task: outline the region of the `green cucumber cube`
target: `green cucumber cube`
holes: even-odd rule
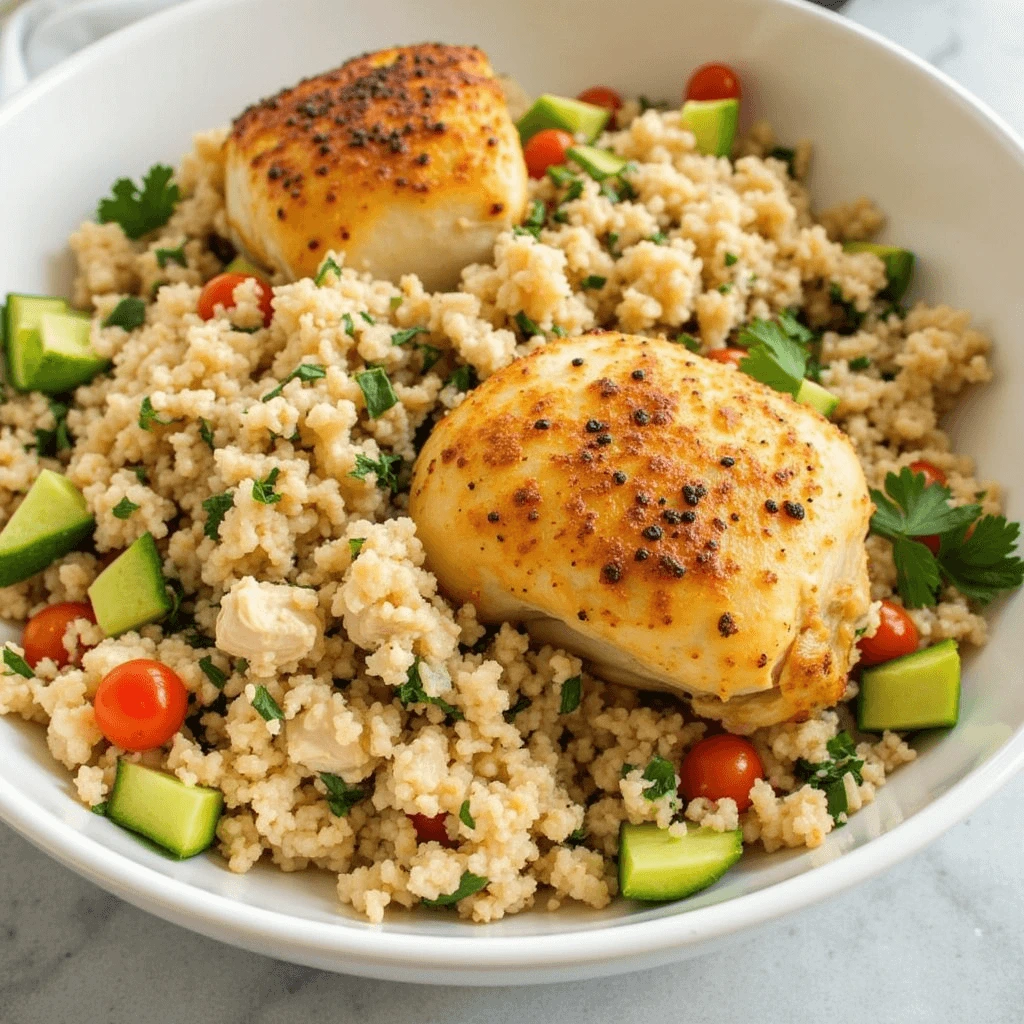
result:
[[[172,603],[163,574],[161,559],[152,535],[146,532],[106,568],[95,580],[88,591],[97,622],[107,636],[115,636],[162,618],[170,612]]]
[[[34,366],[27,380],[31,389],[49,394],[61,394],[87,382],[109,366],[109,361],[96,354],[91,345],[91,321],[88,316],[78,313],[49,313],[41,314],[39,330],[30,336],[24,363]]]
[[[66,477],[45,468],[39,474],[28,493],[0,532],[0,587],[5,587],[29,578],[86,541],[91,534],[94,522],[81,492]]]
[[[220,790],[199,786],[189,786],[171,775],[122,759],[118,763],[115,782],[106,807],[106,816],[116,824],[144,836],[180,859],[191,857],[208,848],[215,838],[217,825],[223,809],[223,796]]]
[[[566,97],[544,94],[539,97],[517,123],[521,141],[524,145],[532,136],[543,129],[554,128],[565,130],[574,136],[581,135],[587,143],[593,142],[604,128],[610,117],[610,111],[605,108]]]
[[[682,123],[695,135],[697,151],[703,155],[726,156],[730,154],[738,126],[739,102],[736,98],[704,101],[691,100],[685,101],[682,111]]]
[[[580,166],[588,175],[598,181],[620,174],[626,166],[626,161],[610,151],[587,145],[581,145],[570,148],[567,152],[567,156]]]
[[[906,293],[910,286],[916,261],[915,253],[899,247],[868,242],[848,241],[843,246],[844,250],[850,252],[870,252],[879,257],[885,265],[888,284],[881,296],[898,303]]]
[[[32,390],[31,375],[35,368],[32,361],[40,346],[38,336],[42,316],[46,313],[67,313],[67,302],[61,298],[8,293],[6,302],[4,334],[8,381],[15,389],[24,391]]]
[[[839,399],[825,388],[811,380],[804,379],[796,395],[796,401],[801,404],[809,405],[826,417],[830,417],[839,404]]]

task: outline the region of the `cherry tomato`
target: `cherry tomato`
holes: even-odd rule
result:
[[[685,100],[699,100],[740,99],[742,95],[740,80],[734,71],[727,65],[719,63],[708,63],[698,68],[689,79],[685,94]]]
[[[74,660],[61,642],[68,627],[75,619],[85,619],[94,624],[96,620],[90,603],[63,602],[50,605],[31,617],[24,628],[22,643],[25,659],[33,669],[43,658],[51,658],[60,668],[77,659],[78,651]]]
[[[273,316],[273,310],[271,302],[273,295],[271,287],[266,281],[256,275],[237,273],[222,273],[212,278],[204,285],[197,302],[197,312],[203,320],[213,319],[218,304],[225,309],[233,308],[235,304],[233,293],[238,284],[250,278],[256,279],[260,305],[264,320],[264,326],[269,326]]]
[[[918,629],[905,609],[894,602],[883,600],[880,612],[881,621],[875,636],[862,638],[859,643],[861,654],[860,664],[867,666],[876,665],[913,652],[917,650],[920,638]]]
[[[162,663],[148,659],[137,659],[122,664],[111,671],[101,681],[94,698],[95,717],[102,733],[112,744],[130,751],[143,751],[162,746],[180,729],[187,712],[188,691],[178,675]]]
[[[442,813],[432,817],[421,814],[408,814],[416,830],[418,841],[422,843],[433,841],[449,848],[455,847],[456,843],[449,838],[445,825],[446,814]]]
[[[924,475],[926,487],[937,483],[945,486],[947,483],[947,478],[944,472],[933,464],[924,460],[919,460],[910,464],[911,473]]]
[[[529,174],[532,178],[539,179],[544,177],[548,167],[563,164],[566,159],[567,150],[574,145],[574,139],[569,133],[560,129],[549,128],[539,131],[526,142],[523,152]]]
[[[593,86],[580,93],[577,98],[581,101],[607,109],[612,113],[607,125],[608,129],[614,129],[616,125],[616,113],[622,106],[622,99],[619,93],[607,86]]]
[[[732,798],[740,811],[745,811],[750,805],[749,792],[755,781],[764,777],[763,767],[754,746],[745,738],[729,734],[720,734],[701,740],[686,755],[680,768],[680,790],[687,800],[703,797],[713,800]]]
[[[748,354],[746,350],[737,348],[723,348],[710,351],[707,354],[707,358],[738,369],[742,360],[746,358]]]

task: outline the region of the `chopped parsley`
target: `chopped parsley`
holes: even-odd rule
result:
[[[206,649],[214,647],[214,640],[199,633],[194,631],[185,635],[185,641],[192,649]]]
[[[282,393],[284,387],[291,381],[297,379],[303,383],[323,379],[326,375],[326,370],[322,365],[314,363],[302,363],[292,371],[273,389],[261,398],[261,402],[268,402]]]
[[[277,466],[270,470],[266,478],[254,480],[251,493],[254,500],[265,505],[275,504],[282,500],[282,496],[274,491],[274,486],[280,474],[280,470]]]
[[[131,468],[139,483],[144,484],[148,484],[148,474],[146,468],[140,465],[138,465]]]
[[[255,693],[251,702],[253,707],[265,721],[278,720],[284,720],[284,714],[280,707],[264,685],[260,685],[255,688]]]
[[[93,813],[102,816],[106,816],[107,802],[104,801],[91,806],[90,809]]]
[[[445,387],[452,386],[458,391],[467,392],[477,386],[478,381],[475,369],[467,363],[456,368],[445,382]]]
[[[199,424],[199,431],[200,437],[207,445],[211,451],[215,450],[214,437],[210,422],[204,418],[200,418]]]
[[[204,527],[204,535],[213,540],[219,540],[220,527],[226,514],[234,506],[234,495],[230,492],[225,492],[208,497],[202,503],[202,508],[208,514]]]
[[[556,186],[561,187],[568,185],[575,181],[579,180],[578,175],[573,172],[563,165],[552,165],[547,168],[547,175]]]
[[[162,269],[166,268],[169,262],[174,262],[183,267],[187,267],[187,261],[183,244],[177,248],[159,248],[155,250],[155,255],[158,266]]]
[[[404,296],[400,295],[394,295],[389,300],[389,307],[392,312],[397,310],[402,304],[404,300]]]
[[[853,303],[845,299],[840,284],[832,282],[829,288],[829,296],[832,301],[841,307],[843,314],[843,322],[840,326],[839,333],[852,333],[860,327],[866,315],[857,310]]]
[[[513,319],[518,328],[524,337],[528,338],[543,334],[542,329],[523,311],[519,311]]]
[[[442,357],[442,350],[434,346],[427,344],[421,344],[417,346],[421,354],[423,362],[422,372],[427,374]]]
[[[171,593],[172,606],[163,621],[162,626],[165,634],[181,631],[188,626],[194,625],[194,619],[182,609],[185,596],[185,589],[180,580],[172,577],[165,580],[166,587]]]
[[[800,757],[795,764],[796,774],[806,783],[826,793],[829,814],[835,819],[848,811],[848,800],[844,778],[849,772],[859,786],[863,781],[861,771],[865,761],[856,757],[856,746],[850,734],[844,731],[827,742],[828,760],[814,764]]]
[[[726,267],[730,267],[734,265],[738,262],[738,257],[734,254],[730,252],[726,252],[724,256],[724,263]]]
[[[718,286],[717,290],[723,294],[727,294],[733,290],[734,286],[734,282],[726,282]]]
[[[351,556],[353,559],[358,556],[365,542],[365,538],[349,538],[348,543]]]
[[[580,706],[582,690],[582,680],[580,674],[565,680],[562,684],[560,700],[560,714],[567,714],[576,710]]]
[[[375,325],[376,322],[372,315],[365,311],[360,311],[360,316],[367,324],[371,325]]]
[[[153,425],[162,426],[166,426],[176,421],[173,419],[162,419],[155,410],[149,397],[145,395],[140,405],[138,420],[138,425],[142,430],[151,431]]]
[[[392,346],[403,346],[407,344],[420,334],[429,334],[428,328],[421,326],[414,326],[414,327],[403,329],[396,332],[392,336]]]
[[[133,502],[125,495],[112,509],[112,513],[116,519],[125,520],[130,518],[134,512],[138,510],[141,506]]]
[[[606,277],[598,275],[589,275],[581,281],[581,287],[585,290],[595,290],[603,288],[607,281]]]
[[[462,804],[458,815],[461,822],[471,829],[476,829],[475,820],[470,811],[470,802],[467,798]]]
[[[871,360],[865,356],[859,356],[850,361],[848,365],[850,370],[855,371],[861,371],[869,368],[871,364]]]
[[[342,270],[338,263],[332,257],[328,256],[321,264],[313,281],[317,287],[321,287],[325,283],[328,274],[333,272],[340,279],[342,274]]]
[[[778,146],[769,151],[768,156],[779,160],[785,163],[790,177],[795,177],[794,162],[796,153],[794,149],[785,147]]]
[[[347,817],[352,807],[367,796],[366,792],[362,788],[348,784],[338,775],[323,771],[319,776],[328,791],[327,800],[331,812],[338,817]]]
[[[434,697],[427,694],[423,686],[421,668],[422,660],[418,656],[408,670],[406,682],[399,686],[397,695],[403,706],[408,707],[417,704],[432,704],[438,707],[453,721],[459,721],[464,719],[463,713],[456,707],[439,697]]]
[[[135,296],[129,296],[120,300],[102,324],[106,327],[116,326],[128,331],[132,331],[143,325],[146,318],[146,306],[143,300]]]
[[[571,832],[565,841],[565,845],[574,848],[583,844],[587,837],[587,832],[584,827],[580,827]]]
[[[396,494],[398,490],[398,480],[395,466],[401,464],[402,460],[400,456],[382,453],[376,462],[363,453],[359,451],[356,455],[356,461],[355,468],[347,475],[363,481],[370,472],[376,473],[376,485],[382,489],[389,489]]]
[[[1020,526],[1001,516],[981,515],[981,506],[974,503],[950,508],[951,490],[941,483],[926,484],[926,477],[905,467],[898,474],[887,474],[884,491],[870,491],[877,509],[871,519],[871,532],[891,541],[897,574],[897,589],[905,605],[912,607],[934,606],[940,585],[944,581],[954,586],[965,596],[984,604],[992,600],[1000,591],[1016,588],[1024,581],[1024,562],[1016,554]],[[918,538],[939,536],[939,551],[936,556]]]
[[[363,394],[368,414],[375,419],[397,404],[398,400],[386,371],[380,367],[374,367],[363,372],[355,374],[355,380]]]
[[[644,797],[653,802],[667,794],[676,792],[677,784],[674,766],[671,762],[656,754],[648,764],[641,778],[651,783],[643,792]]]
[[[16,674],[27,679],[32,679],[34,674],[32,670],[24,658],[9,647],[5,645],[3,651],[3,661],[6,667],[12,671],[3,673],[6,675]]]
[[[520,695],[512,706],[507,710],[503,712],[503,717],[506,723],[512,724],[519,713],[528,709],[532,704],[532,700],[524,695]]]
[[[544,225],[546,217],[546,208],[544,202],[539,199],[533,199],[530,204],[527,215],[523,223],[514,233],[519,234],[528,234],[539,240],[540,232]]]
[[[219,668],[214,664],[210,656],[206,656],[199,660],[199,667],[213,686],[219,690],[223,689],[227,681],[227,675]]]
[[[446,907],[454,905],[461,900],[478,892],[485,888],[489,881],[486,877],[478,876],[466,870],[461,877],[459,885],[453,893],[440,896],[436,900],[421,899],[422,904],[429,907]]]
[[[244,658],[239,658],[235,660],[233,667],[233,671],[238,674],[243,676],[248,672],[249,666],[248,660]]]
[[[54,430],[40,429],[35,430],[35,446],[37,454],[41,457],[48,456],[56,456],[60,451],[68,450],[73,446],[67,424],[68,406],[62,403],[50,400],[49,408],[55,422]]]
[[[349,337],[354,337],[355,333],[354,322],[350,313],[347,312],[341,317],[345,332]]]
[[[144,176],[141,189],[129,178],[118,178],[112,186],[112,196],[100,200],[97,211],[97,220],[101,223],[117,222],[129,239],[137,239],[163,225],[170,219],[180,198],[180,190],[176,184],[171,184],[172,167],[156,163]]]
[[[757,380],[781,392],[796,395],[807,372],[810,355],[808,344],[815,336],[789,313],[782,313],[773,321],[756,319],[741,330],[738,343],[748,349],[746,357],[740,362],[740,369]]]
[[[701,342],[694,336],[686,332],[682,332],[674,339],[670,339],[674,343],[684,345],[690,352],[699,353],[701,348]]]
[[[659,230],[654,233],[648,240],[657,245],[664,245],[668,243],[668,236]]]

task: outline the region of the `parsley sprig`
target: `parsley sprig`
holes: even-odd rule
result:
[[[871,532],[891,541],[897,574],[897,589],[905,605],[912,608],[936,605],[938,589],[945,582],[955,586],[964,596],[984,604],[990,602],[999,592],[1020,586],[1024,580],[1024,562],[1015,554],[1020,527],[1002,516],[981,516],[981,505],[972,504],[950,507],[951,490],[941,483],[927,484],[925,475],[904,467],[899,474],[887,474],[884,493],[873,489],[870,494],[877,508],[871,520]],[[939,537],[939,548],[937,556],[918,538]]]
[[[117,222],[129,238],[136,239],[164,225],[170,218],[180,198],[180,190],[176,184],[170,184],[174,172],[170,166],[158,164],[150,168],[143,178],[141,190],[130,178],[119,178],[112,187],[112,196],[101,199],[97,211],[97,218],[100,223]]]
[[[739,343],[748,349],[747,356],[740,363],[740,369],[757,380],[779,391],[796,396],[808,371],[808,366],[811,356],[809,344],[814,338],[813,333],[797,321],[792,314],[785,312],[772,321],[756,319],[742,329],[739,336]]]
[[[381,453],[378,460],[374,460],[362,452],[357,452],[355,468],[347,475],[360,480],[365,480],[366,476],[371,472],[376,475],[376,485],[382,489],[390,489],[392,493],[397,493],[399,489],[399,484],[396,467],[400,467],[402,462],[401,456]]]
[[[339,817],[347,817],[352,807],[367,796],[366,791],[359,787],[348,784],[338,775],[326,772],[321,772],[319,777],[328,791],[327,802],[332,813]]]
[[[454,905],[461,900],[482,890],[489,883],[489,879],[466,871],[461,877],[458,888],[452,894],[442,895],[433,900],[421,899],[422,905],[430,907],[446,907]]]
[[[848,811],[848,801],[844,779],[846,774],[851,774],[858,785],[863,782],[862,773],[864,761],[856,757],[856,746],[848,732],[843,731],[827,742],[828,760],[814,763],[800,757],[795,764],[796,774],[806,783],[826,793],[829,813],[834,820]]]
[[[304,383],[322,379],[326,376],[326,370],[322,365],[314,363],[302,363],[292,371],[272,390],[262,397],[261,401],[265,403],[282,394],[284,387],[291,381],[297,379]]]
[[[399,686],[397,694],[400,701],[406,708],[416,704],[433,704],[438,707],[452,720],[458,721],[464,719],[463,712],[442,698],[428,695],[424,688],[420,668],[422,661],[418,656],[412,666],[408,669],[406,682]]]

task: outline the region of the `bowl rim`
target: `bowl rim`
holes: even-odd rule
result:
[[[764,923],[806,907],[879,874],[913,854],[974,811],[1024,767],[1024,725],[983,762],[935,800],[883,834],[825,864],[753,892],[718,903],[657,918],[578,928],[572,926],[539,935],[493,935],[483,926],[472,936],[393,931],[340,917],[334,922],[316,921],[246,904],[227,896],[213,893],[134,861],[89,837],[0,779],[0,818],[39,848],[103,888],[158,916],[212,936],[296,959],[336,960],[350,970],[369,965],[399,969],[414,963],[421,976],[427,970],[547,969],[601,965],[660,952],[668,956]],[[114,52],[127,50],[136,41],[160,35],[166,27],[216,9],[245,5],[249,0],[192,0],[148,16],[97,41],[32,81],[0,106],[0,129],[51,89]],[[1024,169],[1024,140],[1001,116],[942,71],[876,32],[802,0],[767,0],[774,5],[800,11],[800,16],[832,23],[915,68],[945,90],[983,124]]]

